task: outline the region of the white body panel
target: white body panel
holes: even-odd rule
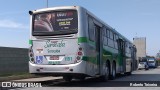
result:
[[[102,34],[101,30],[106,30],[102,27],[106,26],[104,27],[108,29],[117,34],[119,38],[124,39],[125,41],[130,43],[130,41],[124,37],[119,33],[108,25],[103,22],[91,13],[85,9],[81,7],[77,6],[68,6],[66,7],[58,7],[43,9],[33,11],[33,14],[41,13],[46,11],[51,12],[49,11],[68,10],[77,10],[78,18],[78,32],[73,34],[62,35],[42,36],[33,36],[32,34],[33,18],[31,15],[31,24],[30,33],[31,31],[30,39],[32,42],[30,46],[34,55],[33,59],[34,58],[35,62],[29,62],[29,72],[39,74],[43,73],[58,74],[84,74],[88,76],[104,75],[106,62],[108,60],[104,60],[103,55],[103,50],[105,50],[108,52],[113,53],[108,56],[112,58],[107,58],[110,62],[110,67],[112,67],[113,63],[115,60],[116,68],[116,73],[120,73],[129,72],[131,71],[131,63],[132,59],[130,53],[125,61],[125,65],[119,65],[118,59],[117,59],[119,52],[119,50],[108,46],[103,44],[108,40],[109,40],[107,37],[101,36]],[[100,28],[100,45],[99,44],[100,49],[99,52],[96,51],[97,47],[96,48],[95,42],[90,42],[89,38],[88,25],[88,16],[92,16],[94,24],[98,25]],[[87,59],[95,57],[93,58],[97,60],[97,56],[101,54],[100,58],[100,68],[97,62],[93,62],[91,59],[90,61]],[[80,57],[80,59],[77,63],[77,54],[79,51],[80,46],[82,49],[83,47],[82,54]],[[53,56],[57,56],[59,58],[56,60],[51,60],[52,55]],[[114,43],[113,41],[111,44],[110,42],[110,46],[114,46],[115,41]],[[67,57],[72,58],[72,60],[68,59],[66,60]],[[79,40],[80,38],[84,39],[85,37],[85,40]],[[124,70],[124,66],[126,67]],[[81,41],[82,43],[78,42]],[[110,73],[112,70],[112,68],[111,69]],[[31,56],[30,59],[31,61]]]
[[[33,73],[53,73],[53,75],[56,73],[61,74],[66,73],[70,73],[85,74],[86,73],[86,69],[85,69],[86,67],[86,63],[84,62],[80,62],[75,64],[65,65],[40,65],[34,64],[30,62],[29,63],[29,69],[30,71],[28,72]],[[73,71],[70,70],[73,69]]]

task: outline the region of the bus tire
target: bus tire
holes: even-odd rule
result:
[[[116,66],[115,62],[113,62],[112,67],[112,73],[111,71],[110,79],[113,80],[116,78]]]
[[[105,68],[104,72],[105,72],[103,76],[101,76],[101,81],[105,81],[104,82],[108,81],[109,77],[109,64],[107,62]]]
[[[72,80],[72,76],[63,76],[63,78],[65,81],[70,82]]]

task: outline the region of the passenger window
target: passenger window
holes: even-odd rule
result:
[[[116,41],[116,34],[114,34],[114,41]]]
[[[106,29],[104,29],[103,32],[103,36],[106,36]]]
[[[116,39],[117,41],[117,36],[118,35],[114,34],[114,43],[115,49],[118,49],[118,47],[117,44],[118,46]]]
[[[108,29],[107,32],[107,36],[109,39],[110,34]]]
[[[113,39],[113,32],[110,31],[110,39]]]
[[[119,38],[117,34],[116,36],[116,40],[120,39]]]
[[[95,34],[94,25],[93,21],[91,17],[89,17],[88,22],[89,27],[88,25],[89,29],[89,38],[91,41],[95,41]]]

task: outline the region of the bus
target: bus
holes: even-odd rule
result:
[[[148,66],[151,68],[157,68],[158,64],[158,62],[156,58],[152,57],[148,57],[147,60],[148,58]]]
[[[122,73],[131,74],[133,65],[133,61],[136,57],[136,47],[126,38],[110,26],[98,18],[90,12],[84,8],[80,6],[61,6],[63,7],[58,7],[46,8],[37,10],[29,11],[30,17],[30,36],[29,43],[30,47],[29,50],[29,72],[32,74],[45,75],[58,76],[62,76],[65,81],[70,81],[74,78],[80,79],[84,79],[87,77],[100,77],[102,81],[106,81],[109,79],[115,79],[117,73]]]

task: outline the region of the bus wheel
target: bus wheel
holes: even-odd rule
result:
[[[109,66],[107,62],[104,70],[104,74],[105,75],[101,76],[101,81],[108,81],[109,75],[109,67],[107,66]]]
[[[72,76],[63,76],[63,78],[65,81],[70,82],[72,80]]]
[[[112,80],[114,80],[116,77],[116,67],[115,63],[113,63],[112,68],[112,72],[110,78]]]

